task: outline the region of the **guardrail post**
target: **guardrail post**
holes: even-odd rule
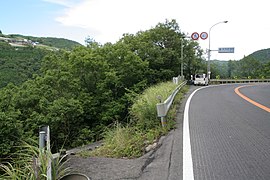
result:
[[[39,147],[42,153],[45,153],[45,152],[45,148],[47,152],[46,153],[49,153],[50,155],[50,131],[49,126],[43,126],[45,127],[41,127],[39,133]],[[47,171],[47,180],[52,180],[51,163],[51,158],[50,156],[46,157],[48,158]],[[46,149],[45,146],[45,142],[46,144]]]
[[[39,134],[39,147],[41,151],[45,146],[45,140],[46,132],[44,131],[40,131]]]

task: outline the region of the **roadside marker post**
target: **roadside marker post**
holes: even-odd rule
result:
[[[50,147],[50,131],[49,126],[43,126],[45,127],[41,127],[39,133],[39,147],[42,153],[48,153],[50,155],[51,152]],[[52,172],[51,165],[51,158],[50,156],[46,157],[48,158],[47,171],[47,180],[52,180],[52,174],[51,170]],[[45,148],[46,150],[48,152],[45,152]],[[46,149],[45,146],[45,142],[46,144]]]
[[[156,105],[157,109],[157,114],[159,118],[160,116],[161,120],[162,127],[165,127],[166,125],[166,113],[167,115],[166,104],[164,103],[159,103]]]

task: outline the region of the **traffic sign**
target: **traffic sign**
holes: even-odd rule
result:
[[[234,47],[224,47],[222,48],[218,48],[218,53],[234,53]]]
[[[199,35],[197,32],[193,32],[195,33],[192,33],[191,38],[194,40],[198,40],[200,36]]]
[[[200,35],[200,38],[204,40],[208,38],[208,34],[206,32],[202,32]]]

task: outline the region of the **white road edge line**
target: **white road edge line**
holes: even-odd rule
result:
[[[183,180],[194,180],[193,166],[191,148],[190,138],[189,125],[189,110],[190,102],[193,96],[197,91],[207,87],[202,87],[200,88],[195,90],[189,97],[185,105],[184,115],[183,126]]]

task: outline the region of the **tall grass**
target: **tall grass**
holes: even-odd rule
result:
[[[131,123],[126,125],[122,125],[117,122],[113,128],[108,129],[104,136],[104,145],[97,149],[93,151],[85,151],[80,154],[82,156],[100,156],[121,158],[122,157],[133,158],[141,156],[145,151],[145,147],[157,140],[160,136],[166,134],[175,124],[174,120],[176,116],[177,107],[187,89],[186,87],[182,88],[176,96],[171,108],[168,113],[167,118],[167,125],[164,129],[161,125],[160,120],[157,116],[156,104],[160,102],[158,96],[162,98],[162,103],[173,91],[173,90],[178,86],[170,82],[162,83],[155,86],[149,88],[135,100],[133,105],[130,109],[131,119]]]
[[[159,125],[160,125],[160,121],[158,117],[157,116],[156,104],[162,102],[164,102],[167,98],[174,90],[177,86],[177,85],[171,82],[165,82],[159,84],[155,86],[153,86],[145,90],[143,94],[139,96],[130,109],[130,113],[132,117],[133,121],[136,125],[138,127],[141,129],[151,129]]]
[[[50,151],[44,150],[40,150],[37,145],[32,145],[23,141],[23,144],[18,151],[14,154],[12,159],[8,162],[0,164],[0,171],[5,173],[0,175],[0,179],[13,180],[43,180],[47,179],[47,174],[48,160],[52,160],[51,168],[52,168],[52,179],[54,180],[59,179],[69,172],[69,168],[64,168],[65,162],[62,160],[66,157],[60,157],[53,160],[52,159],[52,155]]]

